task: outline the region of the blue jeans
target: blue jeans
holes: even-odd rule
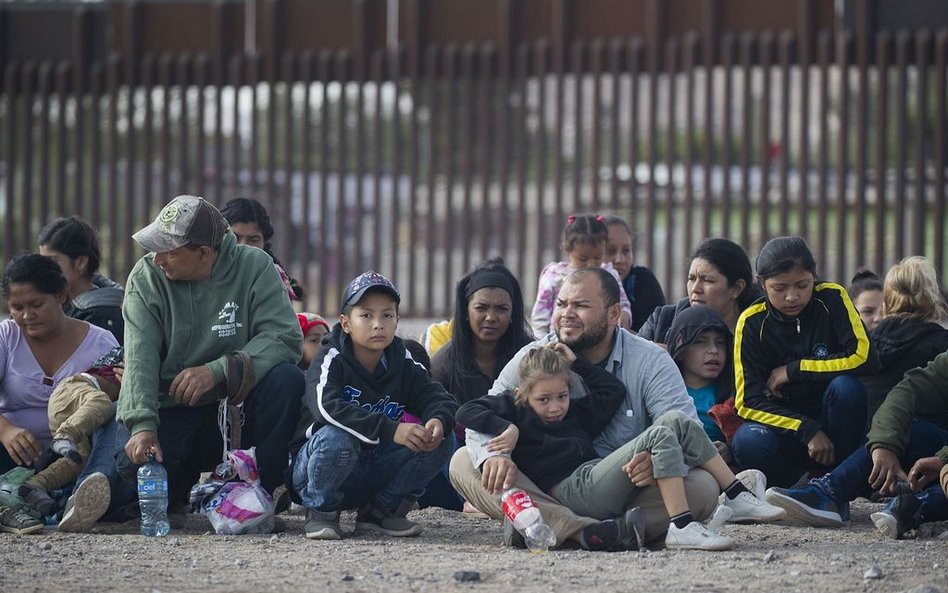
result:
[[[92,436],[92,447],[85,466],[77,478],[75,485],[77,486],[94,472],[101,472],[109,478],[110,483],[114,484],[117,478],[116,457],[118,450],[118,445],[117,441],[119,428],[114,416],[104,425],[95,430]],[[113,411],[116,406],[113,402]]]
[[[806,444],[801,443],[796,434],[748,420],[737,430],[731,444],[733,454],[739,466],[745,469],[759,469],[766,474],[768,485],[786,487],[794,484],[804,472],[825,470],[826,468],[812,460],[809,456]],[[824,391],[820,416],[817,420],[833,444],[837,461],[844,459],[864,443],[867,407],[865,388],[857,378],[847,375],[841,375],[832,380]]]
[[[302,371],[295,364],[281,363],[272,368],[250,392],[243,406],[242,448],[256,447],[256,458],[262,486],[270,492],[283,483],[283,471],[288,466],[289,455],[288,444],[299,420],[301,402],[305,381]],[[218,405],[206,405],[197,407],[178,406],[159,410],[159,422],[158,435],[169,480],[169,502],[172,507],[187,503],[190,490],[202,471],[212,470],[221,459],[222,447],[217,420]],[[113,486],[113,508],[136,500],[137,466],[130,461],[123,449],[130,436],[124,427],[119,427],[116,457],[120,479]]]
[[[364,446],[356,437],[335,426],[323,426],[304,444],[295,457],[292,472],[293,486],[305,507],[323,513],[335,513],[342,510],[358,508],[368,503],[388,512],[395,512],[407,497],[419,498],[424,492],[425,487],[452,455],[455,449],[455,436],[450,432],[434,451],[417,453],[392,441],[384,441],[376,446]]]
[[[845,459],[830,473],[815,481],[839,503],[849,502],[860,496],[868,496],[872,489],[868,482],[873,465],[870,455],[865,447],[860,447]],[[948,445],[948,431],[924,420],[916,418],[912,420],[909,430],[909,439],[907,447],[900,459],[902,467],[907,470],[920,458],[934,456],[938,450]],[[948,519],[948,501],[937,483],[915,494],[922,502],[921,514],[925,521],[939,521]]]

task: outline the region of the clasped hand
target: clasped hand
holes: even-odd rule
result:
[[[440,445],[444,438],[444,430],[442,422],[438,419],[431,419],[424,425],[409,423],[400,423],[397,428],[393,439],[395,443],[406,447],[415,452],[427,452],[432,451]]]

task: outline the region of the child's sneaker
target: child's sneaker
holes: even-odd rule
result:
[[[76,489],[67,501],[66,509],[57,529],[62,532],[74,532],[81,533],[90,531],[107,510],[110,503],[110,485],[107,477],[102,472],[94,472],[87,477]]]
[[[806,487],[793,489],[771,488],[766,491],[766,499],[768,503],[785,509],[789,517],[811,526],[841,527],[843,523],[843,517],[839,506],[832,497],[817,485],[812,483]]]
[[[732,510],[732,514],[728,521],[733,522],[756,522],[763,523],[775,521],[784,518],[787,514],[784,509],[768,503],[748,491],[743,491],[733,499],[725,497],[724,505]]]
[[[356,528],[383,533],[395,537],[411,537],[419,535],[422,531],[422,527],[402,516],[391,513],[374,506],[369,505],[359,510],[356,520]]]
[[[665,541],[666,549],[690,549],[712,551],[718,551],[730,549],[734,543],[730,537],[717,533],[697,521],[693,521],[683,528],[678,528],[672,522],[669,526]]]
[[[342,533],[339,522],[339,513],[325,513],[307,509],[306,514],[306,523],[304,529],[306,539],[323,540],[338,540],[342,539]]]
[[[21,535],[36,533],[44,530],[43,522],[31,514],[26,505],[21,503],[13,507],[5,508],[0,508],[0,531]]]
[[[49,495],[45,490],[35,485],[24,483],[19,487],[18,492],[19,496],[25,500],[27,504],[40,513],[43,517],[54,515],[59,509],[58,504]]]
[[[870,518],[876,527],[884,536],[894,539],[903,539],[907,532],[918,528],[919,524],[918,513],[922,502],[916,498],[914,494],[909,493],[900,495],[892,499],[882,511],[870,514]]]

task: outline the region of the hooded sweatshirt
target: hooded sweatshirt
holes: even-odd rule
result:
[[[734,349],[735,406],[740,416],[796,436],[803,445],[807,444],[822,428],[816,419],[821,414],[823,394],[831,379],[844,374],[869,375],[878,369],[878,358],[869,339],[866,329],[844,288],[837,284],[828,282],[816,284],[811,300],[797,317],[784,317],[764,296],[743,312],[737,324]],[[781,388],[781,397],[772,396],[766,388],[772,370],[786,364],[789,382]]]
[[[87,291],[72,299],[66,314],[71,317],[85,321],[111,332],[118,342],[122,345],[124,338],[124,322],[122,314],[122,306],[124,295],[124,291],[121,285],[106,277],[96,273],[92,280],[95,289]]]
[[[392,441],[402,416],[406,411],[421,419],[423,423],[436,418],[441,421],[446,436],[454,429],[454,417],[458,406],[454,397],[439,383],[430,378],[426,369],[412,358],[401,338],[396,337],[385,349],[375,370],[366,369],[356,358],[350,336],[342,331],[341,324],[336,324],[331,332],[324,337],[322,347],[307,371],[306,387],[302,401],[301,420],[290,446],[294,454],[322,426],[334,426],[357,438],[362,444],[375,446],[384,441]]]
[[[704,305],[694,305],[686,308],[676,315],[668,332],[668,353],[679,366],[685,351],[705,331],[714,330],[724,336],[726,344],[720,356],[723,360],[723,365],[717,378],[704,388],[693,388],[686,385],[689,393],[695,401],[697,412],[708,436],[714,440],[725,441],[724,436],[717,424],[708,416],[708,411],[712,406],[725,400],[733,393],[733,371],[731,360],[733,337],[727,325],[715,311]]]
[[[877,374],[861,378],[867,390],[870,419],[885,399],[889,391],[901,381],[907,371],[914,368],[925,366],[939,354],[948,351],[948,330],[935,323],[902,317],[885,317],[870,334],[873,344],[878,352],[881,369]]]
[[[250,355],[256,383],[280,362],[298,363],[302,352],[302,332],[286,292],[269,256],[261,250],[237,244],[232,232],[225,235],[209,278],[199,281],[171,281],[154,262],[154,254],[149,254],[138,261],[129,276],[123,311],[126,326],[125,339],[126,366],[118,403],[117,420],[125,425],[132,435],[141,431],[157,431],[158,409],[178,406],[168,393],[172,379],[184,369],[207,364],[214,376],[217,385],[200,400],[203,405],[225,397],[224,384],[227,354],[240,350]]]

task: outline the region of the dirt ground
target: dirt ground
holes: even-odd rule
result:
[[[137,524],[104,525],[94,534],[59,534],[54,532],[25,536],[0,534],[0,592],[137,592],[331,591],[345,593],[385,591],[439,592],[449,591],[488,592],[611,591],[728,592],[751,591],[948,593],[948,523],[924,527],[917,540],[889,541],[877,534],[867,516],[880,506],[860,501],[853,506],[851,527],[840,529],[819,529],[789,525],[728,525],[722,529],[736,538],[740,546],[728,552],[672,552],[661,550],[615,553],[591,553],[576,549],[556,550],[542,556],[501,546],[499,522],[439,509],[420,510],[410,515],[427,527],[419,538],[399,539],[359,534],[337,542],[308,541],[302,536],[303,516],[293,513],[285,515],[287,531],[266,536],[216,536],[210,530],[210,525],[202,516],[190,515],[186,527],[163,538],[147,538],[137,534]],[[459,582],[459,571],[477,571],[479,581]],[[354,515],[343,516],[343,528],[352,531]],[[865,578],[869,569],[876,570],[879,578]]]

